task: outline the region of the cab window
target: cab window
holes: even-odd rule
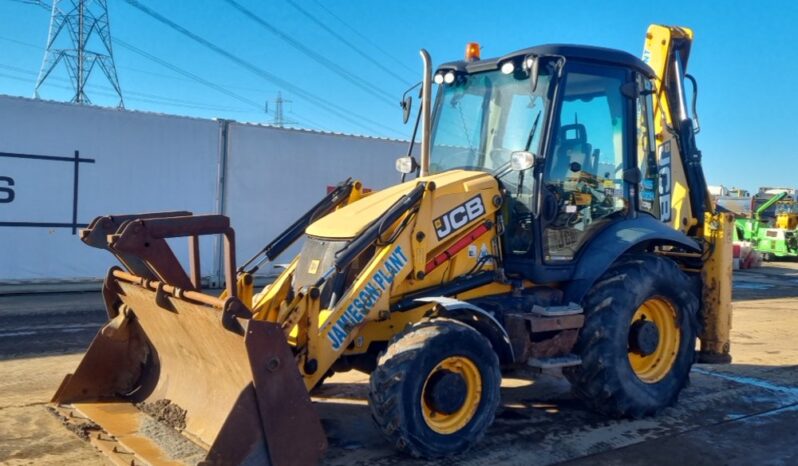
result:
[[[646,78],[638,76],[639,86],[643,91],[637,100],[636,110],[637,132],[637,161],[641,176],[641,182],[638,189],[639,195],[639,207],[641,211],[649,213],[659,219],[658,182],[658,169],[655,152],[655,144],[653,124],[654,120],[652,96],[653,84]]]
[[[625,212],[627,207],[623,177],[628,127],[627,120],[626,99],[620,91],[626,77],[625,71],[610,68],[579,66],[566,74],[564,89],[560,99],[559,117],[553,128],[553,143],[547,156],[544,185],[549,221],[543,231],[545,262],[569,261],[573,259],[588,237],[612,216]]]

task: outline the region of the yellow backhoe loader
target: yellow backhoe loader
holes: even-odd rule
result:
[[[110,321],[101,329],[74,374],[67,376],[53,398],[53,411],[118,464],[313,464],[322,457],[327,440],[308,393],[332,373],[354,369],[370,373],[369,404],[374,421],[390,443],[412,456],[434,458],[466,451],[484,436],[500,403],[501,371],[514,368],[560,368],[585,406],[612,417],[648,417],[675,403],[689,376],[699,337],[704,360],[727,361],[731,277],[730,218],[716,213],[708,195],[694,136],[698,122],[688,108],[686,67],[692,42],[690,29],[653,25],[647,32],[642,60],[622,51],[575,45],[540,45],[491,59],[480,59],[477,44],[468,45],[466,59],[433,68],[425,51],[419,118],[422,132],[419,158],[403,157],[396,162],[404,182],[378,192],[365,193],[359,181],[344,181],[251,260],[236,266],[234,233],[226,216],[172,212],[96,218],[82,234],[84,243],[113,252],[123,266],[110,269],[102,290]],[[224,237],[226,289],[219,297],[202,292],[197,239],[205,234]],[[255,292],[252,274],[301,238],[302,250],[272,284]],[[180,264],[166,240],[186,236],[191,256],[188,273]]]

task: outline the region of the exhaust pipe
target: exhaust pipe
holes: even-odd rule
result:
[[[425,176],[429,174],[431,131],[431,95],[432,73],[432,65],[430,55],[425,49],[421,49],[420,53],[423,63],[422,100],[422,128],[420,176]]]

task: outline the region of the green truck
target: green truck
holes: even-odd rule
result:
[[[737,218],[736,223],[736,240],[749,241],[754,249],[762,254],[765,261],[775,258],[798,257],[798,203],[791,201],[777,206],[773,217],[764,217],[763,213],[778,203],[782,201],[788,196],[788,192],[781,192],[769,198],[769,199],[753,211],[749,218]]]

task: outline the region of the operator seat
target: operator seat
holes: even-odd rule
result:
[[[592,146],[587,141],[586,129],[584,125],[576,123],[561,126],[558,132],[557,142],[554,160],[549,170],[548,179],[552,181],[564,181],[568,176],[572,162],[577,162],[582,166],[582,170],[590,171],[590,156],[592,152]]]

